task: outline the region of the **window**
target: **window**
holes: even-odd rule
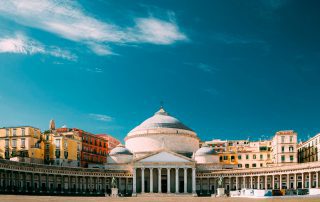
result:
[[[263,167],[263,163],[260,163],[260,167]]]
[[[290,143],[294,142],[293,141],[293,136],[290,136]]]
[[[254,153],[253,158],[254,159],[256,159],[256,155]]]
[[[9,140],[7,138],[5,141],[5,147],[9,147]]]
[[[228,156],[224,156],[224,160],[228,160]]]
[[[49,149],[50,145],[48,144],[46,144],[46,149]]]
[[[264,155],[260,154],[260,160],[263,160],[263,156]]]
[[[25,139],[23,137],[21,140],[21,147],[25,147]]]
[[[281,148],[282,152],[286,151],[285,150],[285,147],[283,145]]]
[[[60,148],[60,139],[56,139],[55,142],[56,147]]]
[[[284,162],[285,162],[285,155],[282,155],[281,157],[281,161]]]
[[[234,162],[235,161],[235,157],[233,156],[231,156],[231,162]]]
[[[46,139],[48,142],[49,138],[49,135],[46,135]]]
[[[241,155],[238,155],[238,159],[241,160]]]
[[[267,154],[267,158],[270,159],[270,154]]]
[[[222,156],[220,156],[220,162],[224,161],[223,160]]]
[[[12,147],[16,147],[16,139],[13,139],[12,142]]]
[[[16,129],[13,129],[13,136],[16,136]]]
[[[285,136],[281,136],[281,142],[284,143],[285,141]]]
[[[246,159],[248,160],[249,159],[249,155],[246,155]]]
[[[290,162],[293,162],[294,158],[294,156],[292,155],[290,155]]]
[[[21,136],[25,136],[25,128],[22,128]]]
[[[256,163],[255,163],[251,165],[253,166],[251,167],[256,168]]]
[[[60,150],[56,150],[55,152],[57,160],[58,159],[60,158]]]
[[[245,168],[249,168],[249,164],[245,164]]]
[[[289,146],[289,152],[293,152],[294,151],[294,147],[293,146]]]
[[[9,129],[6,129],[6,137],[10,136],[9,135]]]
[[[242,164],[238,164],[238,168],[242,168]]]

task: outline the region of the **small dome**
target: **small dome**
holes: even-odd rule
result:
[[[159,111],[157,111],[154,115],[143,122],[135,128],[129,132],[128,136],[132,135],[129,133],[132,133],[138,131],[153,129],[164,128],[181,129],[191,131],[193,132],[193,130],[188,127],[181,122],[177,119],[171,116],[165,111],[163,107],[161,107]]]
[[[120,155],[118,154],[125,155],[132,155],[132,154],[127,148],[126,149],[124,145],[120,144],[118,145],[113,149],[111,150],[109,155],[111,156],[116,155]]]
[[[199,156],[212,155],[216,154],[216,153],[213,148],[206,145],[203,145],[201,148],[196,151],[195,156]]]

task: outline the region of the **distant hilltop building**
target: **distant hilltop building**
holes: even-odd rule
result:
[[[210,141],[200,141],[196,132],[168,113],[162,106],[157,112],[130,131],[125,138],[125,144],[120,144],[119,140],[107,134],[95,135],[80,129],[64,127],[56,128],[53,120],[50,121],[49,130],[41,133],[39,129],[31,127],[8,127],[0,129],[0,156],[4,159],[13,161],[0,160],[0,185],[4,193],[24,193],[98,195],[111,194],[111,187],[117,187],[119,194],[132,196],[158,193],[191,195],[196,196],[214,195],[251,196],[310,194],[320,194],[319,183],[319,175],[320,169],[319,154],[320,136],[318,135],[303,143],[297,145],[297,133],[292,130],[285,130],[276,132],[272,139],[256,141],[244,140],[228,140],[214,139]]]

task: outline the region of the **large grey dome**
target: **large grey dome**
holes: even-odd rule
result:
[[[203,145],[201,148],[196,151],[195,156],[200,156],[211,155],[216,154],[215,150],[213,148],[206,145]]]
[[[132,155],[132,154],[128,149],[123,146],[125,145],[120,144],[118,145],[113,149],[110,151],[109,155],[112,156],[121,154],[124,155]]]
[[[193,131],[193,130],[186,126],[181,122],[177,119],[171,116],[161,107],[159,111],[158,111],[151,117],[146,120],[129,132],[129,137],[130,135],[130,133],[143,130],[155,129],[162,128],[183,129],[184,130]]]

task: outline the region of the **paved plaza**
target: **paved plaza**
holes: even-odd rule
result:
[[[0,195],[0,202],[35,202],[39,201],[40,202],[45,201],[54,202],[52,201],[62,202],[66,201],[71,202],[90,201],[99,202],[103,202],[107,201],[112,202],[119,202],[121,201],[130,202],[175,202],[182,201],[187,202],[185,201],[192,202],[208,202],[212,201],[227,202],[241,202],[245,201],[249,202],[253,201],[262,202],[293,202],[297,201],[310,202],[320,202],[320,196],[314,197],[293,197],[289,198],[289,197],[259,199],[259,198],[254,199],[250,198],[222,198],[200,197],[156,197],[158,198],[152,197],[128,197],[124,198],[124,197],[115,198],[107,197],[109,198],[103,197],[68,197],[46,196],[34,196],[12,195]]]

